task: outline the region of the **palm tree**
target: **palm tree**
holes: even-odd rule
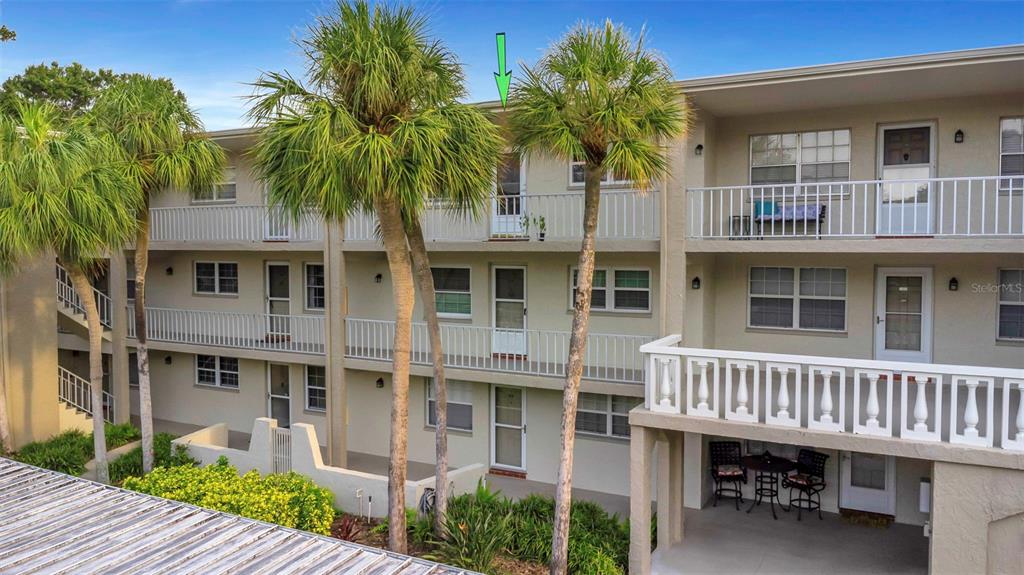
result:
[[[152,407],[145,308],[151,200],[157,195],[168,190],[188,192],[210,189],[220,177],[225,160],[223,150],[206,136],[199,118],[170,80],[142,75],[128,75],[103,91],[90,111],[89,119],[118,143],[122,149],[135,181],[132,191],[139,196],[134,258],[135,286],[134,314],[137,356],[143,462],[143,471],[148,473],[154,466]]]
[[[415,279],[406,228],[425,210],[428,201],[442,190],[458,204],[489,185],[501,142],[496,126],[478,109],[456,102],[464,93],[461,66],[443,44],[427,37],[425,20],[410,8],[360,2],[339,2],[337,12],[319,18],[299,44],[307,59],[307,73],[303,82],[286,73],[267,73],[256,82],[250,115],[262,133],[253,151],[257,173],[268,184],[271,203],[282,206],[296,218],[311,208],[328,220],[340,221],[359,210],[375,211],[390,270],[395,314],[389,466],[389,548],[403,553],[406,549],[405,489],[407,460],[409,367]]]
[[[565,376],[561,433],[561,459],[557,478],[551,574],[567,573],[569,518],[577,404],[587,338],[595,254],[595,234],[598,222],[601,182],[609,172],[633,182],[635,189],[643,190],[667,172],[666,149],[660,141],[683,134],[687,117],[684,101],[671,83],[671,71],[664,61],[645,47],[643,32],[636,40],[623,28],[608,22],[601,26],[581,24],[555,43],[534,67],[525,69],[523,81],[516,83],[511,94],[509,124],[515,149],[523,153],[540,152],[564,161],[583,160],[585,182],[582,244],[578,259],[578,285]]]
[[[66,269],[85,310],[89,333],[91,401],[97,478],[102,482],[108,482],[102,396],[102,327],[90,276],[100,268],[107,253],[122,248],[134,230],[138,198],[130,192],[131,178],[120,149],[110,138],[98,135],[80,121],[60,122],[60,110],[48,104],[19,104],[12,116],[0,116],[0,230],[0,260],[11,261],[52,252]]]

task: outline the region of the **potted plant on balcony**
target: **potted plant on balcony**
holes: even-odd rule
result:
[[[533,224],[537,227],[537,232],[538,240],[542,242],[545,240],[546,230],[546,222],[544,216],[540,215],[533,219]]]
[[[531,223],[531,216],[528,214],[524,214],[520,217],[521,231],[521,235],[528,239],[529,237],[529,231]]]

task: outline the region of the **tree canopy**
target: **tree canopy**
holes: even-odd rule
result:
[[[5,25],[0,25],[0,42],[7,42],[16,40],[16,32]]]
[[[108,69],[91,70],[76,62],[66,66],[54,61],[48,65],[43,63],[28,66],[22,73],[8,78],[0,87],[0,112],[14,114],[16,102],[45,102],[59,109],[65,118],[86,111],[93,103],[101,91],[123,76]]]

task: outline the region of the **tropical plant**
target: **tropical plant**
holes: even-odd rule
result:
[[[18,103],[14,115],[0,114],[0,230],[0,260],[15,261],[52,252],[66,269],[85,311],[89,334],[91,402],[94,408],[93,427],[97,478],[104,483],[108,480],[102,394],[102,326],[90,276],[100,268],[104,257],[111,251],[121,249],[134,231],[139,198],[125,191],[132,189],[132,181],[119,147],[108,137],[98,134],[78,120],[64,122],[58,109],[46,103]]]
[[[401,552],[407,550],[405,487],[407,461],[409,368],[415,283],[407,226],[418,218],[439,189],[454,206],[474,205],[485,173],[488,184],[493,173],[486,158],[496,159],[500,144],[497,128],[480,109],[456,102],[465,93],[461,69],[452,52],[427,36],[425,19],[409,8],[378,3],[373,7],[363,0],[353,3],[340,2],[336,12],[319,18],[299,44],[308,61],[304,81],[285,73],[266,73],[256,82],[249,115],[262,132],[253,152],[257,175],[268,184],[270,201],[285,208],[296,219],[311,208],[327,220],[339,221],[360,210],[375,212],[391,275],[395,320],[389,462],[389,548]],[[423,270],[425,259],[416,266]]]
[[[184,192],[204,191],[212,188],[221,175],[225,160],[223,150],[206,136],[200,118],[188,105],[183,94],[167,79],[135,74],[125,76],[103,91],[92,107],[89,118],[92,123],[109,134],[122,149],[134,181],[130,192],[137,196],[134,266],[135,280],[134,314],[142,437],[143,472],[151,471],[154,464],[152,403],[145,308],[149,248],[150,204],[155,196],[169,190]]]
[[[182,445],[173,445],[172,442],[175,436],[165,433],[157,433],[154,438],[154,467],[170,467],[186,465],[198,465],[199,462],[190,456],[186,447]],[[122,483],[128,476],[141,476],[147,473],[143,468],[143,455],[141,446],[133,449],[110,462],[110,482],[116,485]]]
[[[442,535],[436,542],[435,550],[431,557],[461,568],[482,572],[491,572],[495,558],[502,552],[512,536],[509,526],[513,518],[507,510],[503,513],[496,513],[486,505],[475,501],[471,501],[458,512],[453,512],[446,517]]]
[[[96,98],[104,89],[116,81],[120,77],[109,69],[92,70],[75,61],[69,65],[62,65],[57,62],[43,63],[28,66],[22,73],[8,77],[0,87],[0,112],[14,113],[17,102],[47,102],[60,109],[67,119],[89,109]]]
[[[21,447],[19,451],[13,454],[14,459],[35,466],[71,475],[80,475],[85,472],[87,462],[94,458],[94,445],[92,435],[78,430],[68,430],[43,441],[32,442]],[[105,425],[105,438],[106,449],[115,449],[138,439],[140,432],[129,424],[109,424]],[[110,464],[112,474],[117,461]]]
[[[584,191],[583,236],[577,264],[579,272],[564,387],[561,433],[561,455],[557,482],[551,574],[565,574],[567,568],[573,452],[578,395],[588,331],[601,184],[607,172],[632,181],[636,190],[645,190],[667,172],[667,155],[663,141],[684,133],[687,117],[684,100],[672,84],[669,65],[646,47],[643,32],[635,40],[628,31],[607,21],[603,26],[580,24],[555,43],[535,66],[525,68],[523,78],[514,84],[510,98],[509,124],[515,149],[523,153],[542,153],[566,162],[581,159],[584,163]]]

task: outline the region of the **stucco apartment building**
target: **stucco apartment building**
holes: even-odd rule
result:
[[[910,568],[937,573],[1021,572],[1024,509],[1024,47],[1014,46],[679,81],[695,115],[689,136],[670,143],[671,173],[652,190],[640,190],[609,175],[602,197],[594,303],[577,427],[575,487],[632,498],[633,572],[680,572],[700,542],[701,517],[712,498],[710,442],[739,441],[743,453],[796,457],[801,448],[827,454],[821,508],[884,517],[914,532]],[[153,207],[148,304],[154,415],[163,422],[201,426],[221,422],[245,434],[258,416],[313,424],[333,465],[387,455],[393,315],[386,258],[369,215],[340,224],[290,220],[266,205],[264,185],[254,180],[248,156],[255,134],[245,129],[212,133],[231,158],[221,184],[199,196],[164,194]],[[448,365],[451,463],[456,466],[485,462],[494,472],[548,484],[555,481],[562,385],[582,211],[582,168],[548,158],[506,156],[496,175],[495,196],[487,212],[477,219],[453,219],[438,208],[424,216]],[[4,366],[19,444],[82,420],[74,408],[88,356],[77,300],[58,272],[54,299],[52,263],[44,262],[7,281],[4,292]],[[122,421],[136,412],[129,254],[117,254],[97,288],[104,298],[110,371],[106,415]],[[410,402],[410,461],[433,464],[432,398],[425,326],[416,318]],[[658,545],[651,558],[649,532],[652,499],[657,501]],[[762,509],[714,520],[768,522]]]

